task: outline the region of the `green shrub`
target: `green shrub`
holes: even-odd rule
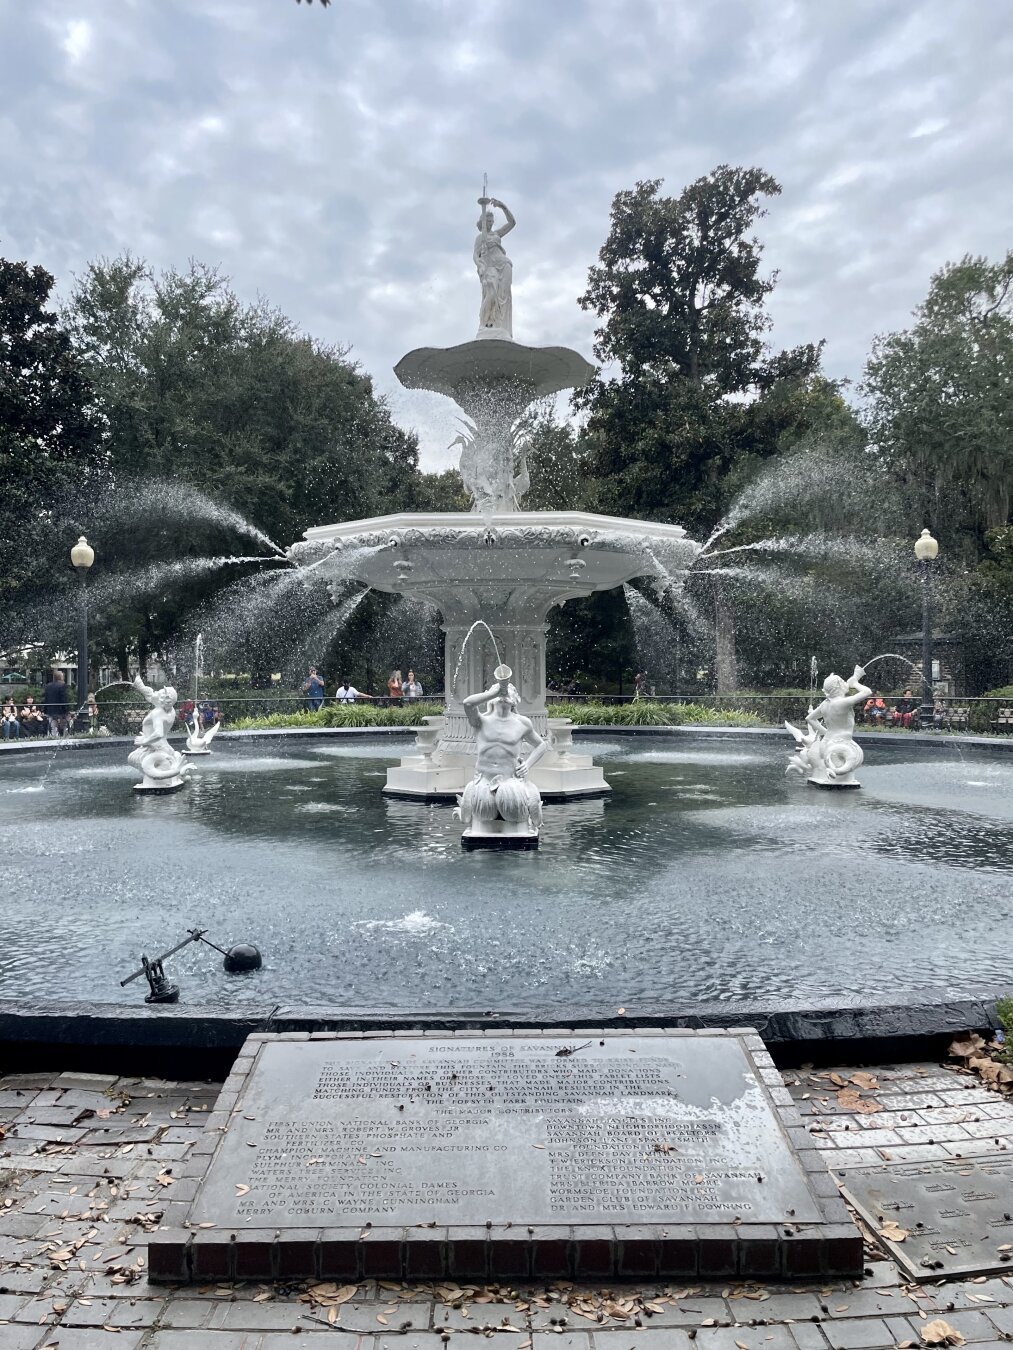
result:
[[[1008,1063],[1013,1063],[1013,996],[1000,997],[996,1002],[996,1010],[999,1023],[1003,1031],[1005,1040],[1004,1044],[1003,1057]]]
[[[651,699],[621,704],[601,704],[591,701],[575,703],[555,702],[548,706],[549,717],[569,717],[575,725],[632,726],[712,725],[719,726],[757,726],[762,724],[762,719],[752,713],[739,709],[716,709],[693,703],[663,703]]]
[[[762,719],[755,714],[741,709],[715,709],[692,703],[663,703],[645,700],[623,704],[574,703],[564,702],[551,703],[548,708],[549,717],[568,717],[577,725],[649,726],[702,725],[748,727],[762,725]],[[422,725],[425,716],[440,715],[444,710],[439,704],[421,703],[376,707],[365,702],[346,705],[330,703],[316,712],[305,711],[240,718],[228,723],[229,729],[242,730],[342,727],[366,728]]]
[[[229,729],[244,730],[342,727],[357,728],[411,726],[421,725],[425,716],[442,714],[443,706],[423,702],[400,705],[376,707],[368,703],[357,703],[351,704],[329,703],[319,710],[272,714],[239,718],[227,724]]]

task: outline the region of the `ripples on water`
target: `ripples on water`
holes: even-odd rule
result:
[[[918,748],[867,754],[861,794],[817,793],[783,776],[789,745],[686,737],[581,742],[602,760],[615,789],[610,800],[548,805],[540,850],[523,853],[464,852],[449,807],[382,798],[382,775],[406,744],[387,740],[257,746],[234,742],[194,763],[191,784],[173,797],[136,799],[120,746],[54,758],[42,790],[43,764],[33,755],[0,759],[0,791],[8,841],[0,878],[0,997],[139,1001],[138,987],[117,985],[145,952],[164,951],[199,923],[215,942],[256,941],[266,966],[250,976],[226,978],[214,951],[188,947],[169,962],[186,1002],[224,1007],[277,1002],[401,1008],[546,1009],[567,1007],[645,1009],[700,1002],[744,1002],[765,1006],[896,1000],[925,989],[943,996],[1010,982],[1013,972],[1006,933],[1013,914],[1013,761],[965,750],[960,758]]]

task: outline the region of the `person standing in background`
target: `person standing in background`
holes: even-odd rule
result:
[[[354,703],[359,699],[367,699],[372,700],[374,696],[356,689],[350,682],[348,676],[343,676],[335,694],[335,701],[344,704]]]
[[[50,736],[61,736],[66,734],[68,723],[68,712],[69,706],[68,693],[63,673],[54,670],[52,679],[46,684],[43,694],[43,711],[49,720]]]
[[[407,677],[402,686],[402,697],[404,702],[409,702],[416,701],[422,698],[424,690],[420,682],[416,679],[415,672],[409,668],[407,673]]]
[[[325,684],[316,667],[311,665],[309,669],[308,677],[301,687],[301,691],[306,695],[306,702],[309,710],[316,711],[323,706],[325,694]]]

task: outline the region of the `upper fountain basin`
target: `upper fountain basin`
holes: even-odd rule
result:
[[[493,515],[451,513],[401,514],[310,528],[289,553],[301,565],[317,563],[323,570],[361,581],[380,590],[392,592],[446,592],[495,586],[536,590],[559,600],[612,588],[641,575],[669,581],[689,567],[700,547],[680,526],[576,512],[513,512]]]
[[[406,354],[395,367],[395,373],[405,388],[430,390],[455,397],[461,385],[477,380],[484,381],[517,380],[529,388],[529,398],[541,397],[585,385],[595,372],[595,367],[577,352],[563,347],[530,347],[506,338],[491,338],[478,339],[449,348],[419,348]]]

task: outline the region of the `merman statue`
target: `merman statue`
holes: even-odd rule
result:
[[[465,824],[461,843],[466,847],[537,847],[542,811],[539,790],[527,780],[530,769],[544,756],[548,747],[529,718],[516,711],[521,698],[511,682],[512,670],[501,664],[493,671],[496,683],[487,690],[467,697],[462,701],[466,716],[475,730],[476,750],[475,775],[459,799],[455,816]]]
[[[185,784],[191,768],[183,756],[169,745],[167,736],[176,719],[175,703],[177,695],[174,687],[166,686],[157,691],[145,684],[137,674],[132,683],[152,707],[144,717],[139,734],[134,741],[136,747],[128,757],[128,762],[142,773],[142,783],[132,785],[135,792],[168,793],[180,790]]]
[[[865,758],[862,749],[854,740],[855,707],[871,695],[871,689],[862,683],[866,672],[857,664],[850,681],[831,673],[823,683],[824,700],[815,708],[810,705],[806,717],[807,730],[803,731],[786,720],[785,727],[795,738],[796,748],[786,770],[806,777],[810,785],[823,788],[857,788],[861,785],[852,777]]]

